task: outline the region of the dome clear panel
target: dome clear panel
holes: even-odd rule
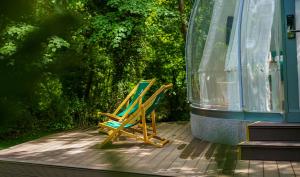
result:
[[[188,84],[188,96],[189,100],[193,105],[204,109],[238,111],[261,112],[282,112],[283,93],[282,68],[282,53],[281,8],[280,0],[245,0],[241,10],[241,0],[199,0],[195,2],[190,21],[186,49]]]
[[[243,81],[244,109],[245,111],[266,112],[281,112],[283,108],[283,83],[281,78],[282,72],[283,53],[281,35],[282,35],[281,24],[281,4],[280,0],[245,0],[243,14],[241,36],[242,68]]]
[[[238,73],[237,66],[238,61],[237,54],[237,32],[236,34],[239,5],[238,0],[218,0],[210,1],[206,1],[200,1],[196,2],[191,18],[191,22],[189,28],[189,34],[187,43],[188,75],[189,99],[192,103],[197,105],[202,108],[225,110],[241,110]]]

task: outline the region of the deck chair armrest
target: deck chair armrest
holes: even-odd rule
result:
[[[115,115],[110,113],[106,113],[98,112],[99,115],[105,116],[113,120],[120,121],[121,119],[121,117]]]

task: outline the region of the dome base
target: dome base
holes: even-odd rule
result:
[[[190,122],[191,120],[191,125],[192,135],[197,138],[208,141],[216,143],[220,143],[224,144],[235,145],[241,142],[246,140],[246,132],[247,124],[252,123],[251,121],[232,119],[226,119],[202,116],[191,113],[191,117]]]

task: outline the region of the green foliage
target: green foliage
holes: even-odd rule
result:
[[[190,1],[186,1],[186,9],[183,15],[178,11],[178,2],[162,0],[130,0],[126,1],[116,0],[81,0],[51,1],[34,0],[28,7],[31,11],[25,10],[20,11],[23,19],[5,11],[1,15],[8,19],[0,25],[5,26],[1,34],[0,59],[0,82],[9,84],[0,91],[0,111],[3,111],[2,117],[10,118],[1,120],[0,135],[17,130],[22,132],[28,129],[47,129],[51,130],[68,129],[78,126],[96,125],[99,119],[94,112],[101,111],[112,111],[124,98],[135,84],[142,79],[157,78],[158,84],[173,83],[174,87],[160,107],[159,112],[160,119],[171,120],[178,120],[187,119],[188,115],[186,100],[184,48],[184,38],[180,28],[182,21],[189,13],[191,5]]]
[[[52,62],[58,57],[56,55],[57,51],[65,49],[70,47],[70,44],[68,42],[61,38],[56,36],[54,36],[49,39],[47,46],[45,50],[45,53],[43,58],[42,65],[48,64]]]
[[[13,54],[16,50],[17,46],[17,42],[24,40],[24,39],[28,33],[32,32],[34,29],[35,28],[31,25],[24,24],[20,23],[22,24],[12,25],[10,26],[5,29],[3,37],[4,38],[6,42],[0,49],[0,54],[5,56],[9,56]]]
[[[12,55],[16,50],[16,46],[15,44],[11,42],[8,42],[4,44],[5,45],[1,47],[0,50],[0,54],[6,56]]]
[[[30,25],[24,24],[18,24],[20,25],[11,26],[7,28],[6,32],[8,37],[16,40],[21,40],[25,38],[25,37],[28,33],[33,31],[34,27]]]

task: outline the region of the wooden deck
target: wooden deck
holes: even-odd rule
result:
[[[74,131],[55,134],[22,144],[0,151],[0,177],[12,176],[29,177],[37,176],[41,177],[52,176],[58,177],[63,176],[70,176],[74,177],[85,176],[113,176],[153,176],[157,175],[162,176],[273,176],[296,176],[300,175],[300,163],[289,162],[263,161],[236,161],[236,147],[226,145],[214,144],[193,138],[190,131],[190,126],[188,122],[178,122],[174,123],[160,123],[158,126],[159,134],[163,137],[170,139],[172,141],[163,148],[158,148],[148,145],[142,143],[138,143],[131,139],[122,138],[119,142],[114,143],[110,148],[100,150],[99,145],[106,135],[99,135],[97,130]]]

